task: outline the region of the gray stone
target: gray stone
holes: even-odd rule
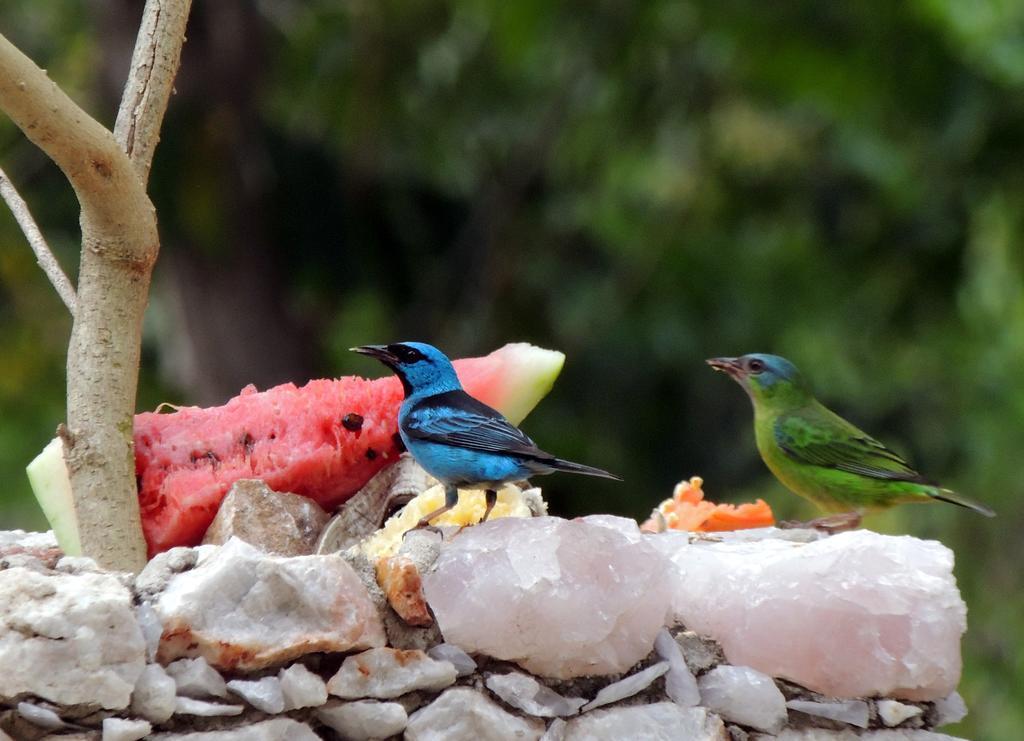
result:
[[[19,702],[17,705],[17,711],[20,716],[34,725],[44,729],[53,730],[62,729],[66,724],[57,713],[51,709],[27,702]]]
[[[320,737],[306,724],[289,718],[277,718],[227,730],[186,733],[159,734],[152,737],[153,741],[321,741]]]
[[[814,716],[828,719],[862,728],[867,728],[870,717],[870,709],[866,702],[859,700],[852,700],[825,702],[817,702],[805,700],[790,700],[785,704],[790,709]]]
[[[54,567],[55,570],[61,573],[71,574],[88,573],[98,573],[102,571],[94,559],[82,556],[64,556],[57,561]]]
[[[530,715],[548,718],[575,715],[587,702],[585,698],[566,697],[545,686],[529,675],[517,672],[513,672],[506,674],[492,674],[485,680],[486,687],[508,704]]]
[[[540,741],[564,741],[567,733],[568,725],[566,721],[560,718],[555,718],[549,725],[543,736],[541,737]]]
[[[332,704],[316,710],[316,718],[339,733],[344,738],[350,741],[368,741],[372,739],[387,738],[400,733],[406,728],[408,716],[403,706],[395,702],[381,702],[364,700],[352,702]]]
[[[700,677],[698,684],[703,705],[727,720],[770,733],[777,733],[787,721],[787,711],[785,698],[769,676],[748,667],[720,665]]]
[[[146,658],[149,663],[155,662],[163,627],[159,617],[149,603],[144,602],[137,607],[135,611],[137,620],[146,644]]]
[[[897,726],[911,718],[920,717],[923,713],[922,708],[897,701],[888,699],[876,700],[876,707],[879,717],[885,725],[890,727]]]
[[[666,660],[655,664],[641,671],[610,684],[601,689],[593,700],[583,707],[583,712],[587,712],[632,696],[642,691],[651,685],[655,680],[663,675],[668,671],[670,666]]]
[[[343,559],[337,555],[284,557],[269,555],[234,537],[224,546],[203,546],[211,549],[192,570],[174,575],[153,605],[165,628],[158,656],[164,662],[183,656],[204,656],[214,667],[250,672],[313,652],[341,652],[383,645],[386,637],[377,610],[358,577]]]
[[[175,714],[182,714],[210,717],[239,715],[245,710],[243,705],[226,704],[203,701],[184,696],[177,696],[175,707]]]
[[[210,697],[227,698],[227,690],[225,681],[221,675],[202,657],[191,659],[182,659],[171,663],[166,666],[167,674],[174,679],[177,689],[177,694],[200,699]]]
[[[367,697],[385,699],[393,698],[415,690],[440,690],[454,683],[457,675],[454,666],[446,661],[435,661],[419,650],[404,651],[390,648],[375,648],[356,655],[347,657],[338,671],[328,682],[327,687],[330,693],[343,698],[353,699]]]
[[[145,644],[133,612],[130,593],[113,575],[104,573],[46,574],[18,567],[0,571],[0,695],[7,698],[29,693],[63,705],[94,703],[108,709],[122,709],[128,706],[135,682],[145,663]]]
[[[181,547],[176,547],[160,553],[152,558],[135,578],[134,583],[134,592],[141,601],[152,601],[163,591],[174,576],[194,568],[201,554],[210,552],[215,546],[208,546],[199,548]]]
[[[328,696],[326,684],[320,676],[312,672],[302,664],[296,664],[280,670],[278,676],[280,682],[286,710],[320,706],[327,702]]]
[[[286,705],[280,680],[275,676],[269,676],[256,680],[232,680],[227,683],[227,690],[239,696],[252,706],[268,714],[282,713]]]
[[[697,706],[700,701],[700,695],[696,679],[686,662],[682,650],[667,628],[663,628],[655,640],[654,648],[657,655],[669,664],[669,668],[665,676],[665,690],[669,698],[678,704],[687,707]]]
[[[447,690],[429,705],[410,715],[404,741],[525,741],[538,741],[545,726],[539,721],[528,721],[508,713],[491,700],[475,690],[463,687],[455,687]]]
[[[152,732],[152,725],[144,720],[131,720],[111,717],[104,719],[102,726],[102,741],[138,741],[147,737]]]
[[[285,556],[309,555],[313,553],[321,531],[330,517],[316,502],[304,496],[274,491],[263,480],[247,479],[235,482],[223,500],[214,519],[204,537],[203,544],[222,545],[234,536],[264,551]]]
[[[968,713],[968,709],[962,697],[958,692],[955,691],[940,700],[935,701],[933,711],[935,728],[945,725],[960,722]]]
[[[39,532],[16,529],[0,531],[0,552],[10,551],[16,548],[35,550],[59,549],[59,547],[53,531]]]
[[[154,723],[162,723],[168,720],[175,712],[177,688],[175,681],[160,664],[149,664],[144,668],[136,682],[131,702],[131,710],[133,714],[138,715]]]
[[[598,710],[570,720],[564,737],[564,741],[619,741],[625,739],[643,739],[647,741],[728,741],[728,736],[721,719],[701,707],[685,708],[671,702],[658,702],[653,704]]]
[[[441,643],[427,650],[427,655],[436,660],[443,661],[447,661],[454,666],[459,677],[466,676],[475,672],[477,668],[477,663],[470,655],[454,644],[446,643]]]
[[[683,631],[677,635],[675,639],[681,650],[687,665],[692,672],[699,673],[725,662],[724,654],[720,646],[712,639],[703,637],[692,631]]]

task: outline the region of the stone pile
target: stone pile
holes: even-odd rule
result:
[[[601,516],[569,521],[551,517],[504,518],[458,532],[411,534],[391,556],[374,561],[358,548],[313,556],[309,528],[294,528],[303,543],[296,556],[275,532],[274,554],[222,531],[222,542],[160,553],[138,577],[101,572],[89,559],[63,557],[47,534],[0,533],[0,738],[124,741],[146,738],[198,741],[275,741],[315,739],[503,740],[691,739],[695,741],[950,740],[932,729],[960,719],[967,712],[956,690],[964,618],[947,551],[936,544],[863,532],[822,538],[804,531],[772,531],[715,538],[641,534],[633,521]],[[281,510],[246,506],[235,498],[232,512]],[[846,651],[851,672],[834,669]],[[830,668],[816,674],[806,671],[814,663]],[[246,533],[260,532],[241,518]]]

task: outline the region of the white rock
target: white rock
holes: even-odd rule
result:
[[[59,547],[52,530],[44,532],[27,531],[17,529],[0,531],[0,551],[15,547],[32,550],[40,550],[55,549]]]
[[[786,729],[773,738],[777,741],[966,741],[968,740],[928,731],[911,729],[905,730],[894,730],[890,729],[864,732],[858,732],[850,730],[837,731],[814,728],[809,728],[800,730]]]
[[[54,566],[54,570],[62,573],[75,574],[86,572],[101,572],[100,568],[94,559],[83,556],[62,556]]]
[[[326,684],[320,676],[312,672],[305,666],[301,664],[296,664],[278,671],[285,704],[285,710],[289,710],[307,707],[317,707],[326,703],[328,696]]]
[[[406,728],[408,718],[405,708],[399,703],[364,700],[323,707],[316,711],[316,715],[319,720],[339,733],[344,738],[351,741],[367,741],[371,739],[387,738],[400,733]]]
[[[583,698],[567,698],[542,684],[529,675],[517,672],[504,674],[491,674],[485,682],[487,688],[508,704],[530,715],[549,718],[563,716],[575,715],[587,701]]]
[[[221,675],[209,665],[205,658],[200,657],[192,659],[182,659],[168,664],[166,668],[167,674],[174,679],[177,689],[177,694],[197,698],[216,697],[227,698],[227,690],[225,681]]]
[[[936,719],[935,722],[936,727],[959,722],[968,715],[968,709],[962,697],[958,692],[954,691],[948,695],[934,702]]]
[[[536,675],[563,678],[624,672],[646,656],[665,620],[669,596],[664,558],[640,534],[635,522],[622,519],[622,529],[634,535],[600,524],[546,517],[499,519],[468,529],[444,544],[434,570],[423,578],[424,591],[445,639],[469,651],[516,662]]]
[[[144,720],[131,720],[111,717],[103,720],[102,727],[102,741],[138,741],[147,737],[153,731],[150,723]]]
[[[721,665],[702,675],[698,681],[702,705],[719,714],[728,721],[734,722],[770,733],[777,733],[787,721],[786,701],[781,692],[769,676],[748,667]]]
[[[203,701],[184,696],[177,696],[175,706],[175,714],[183,714],[201,716],[232,716],[241,714],[244,710],[244,705],[225,704]]]
[[[869,723],[870,711],[868,704],[860,700],[852,700],[828,702],[820,702],[801,700],[791,700],[786,703],[787,708],[810,715],[824,718],[848,724],[861,728],[867,728]]]
[[[42,707],[28,702],[19,702],[17,705],[17,711],[20,716],[31,723],[41,728],[52,730],[62,729],[66,725],[59,715],[51,709]]]
[[[423,651],[386,648],[375,648],[356,655],[347,657],[338,671],[327,683],[327,688],[330,693],[343,698],[351,699],[368,697],[385,699],[396,697],[415,690],[440,690],[454,683],[457,675],[454,667],[450,662],[431,659]]]
[[[133,612],[130,593],[114,575],[104,573],[44,574],[16,567],[0,571],[0,682],[0,697],[11,697],[29,693],[60,704],[95,703],[106,709],[127,708],[135,682],[145,663],[145,644]]]
[[[966,611],[952,573],[953,553],[940,543],[858,530],[803,544],[774,539],[746,542],[689,542],[685,536],[669,532],[650,539],[675,562],[674,616],[689,627],[720,642],[730,663],[751,666],[772,676],[784,677],[831,697],[884,696],[926,701],[947,695],[957,686],[961,670],[960,639],[966,627]]]
[[[646,741],[728,741],[729,736],[721,719],[701,707],[684,708],[674,703],[661,702],[652,704],[599,710],[591,712],[569,721],[564,741],[620,741],[624,739],[642,739]]]
[[[447,661],[453,664],[459,677],[465,676],[471,674],[477,670],[477,662],[467,653],[456,645],[449,643],[441,643],[429,649],[427,653],[431,658],[442,661]]]
[[[669,668],[665,676],[665,687],[667,696],[676,703],[686,707],[690,707],[698,705],[700,701],[700,695],[696,679],[687,665],[680,647],[667,628],[663,628],[655,640],[654,648],[657,655],[669,663]]]
[[[655,680],[666,673],[669,669],[669,662],[661,661],[641,671],[610,684],[601,689],[593,700],[583,707],[584,713],[634,695],[642,691],[652,684]]]
[[[405,741],[510,741],[538,741],[543,730],[543,724],[539,722],[530,722],[510,714],[482,694],[469,688],[458,687],[448,689],[430,704],[410,715],[404,737]]]
[[[289,718],[277,718],[228,730],[199,732],[180,734],[159,734],[152,737],[153,741],[321,741],[320,736],[313,732],[308,725]]]
[[[273,675],[256,680],[232,680],[227,683],[227,690],[239,696],[252,706],[268,714],[282,713],[286,705],[280,680]]]
[[[159,616],[148,602],[144,602],[135,609],[136,617],[146,644],[146,658],[149,663],[155,662],[163,629]]]
[[[886,726],[896,726],[910,718],[922,715],[923,711],[920,707],[909,705],[890,699],[882,699],[876,701],[876,708],[880,718]]]
[[[549,725],[543,736],[541,737],[540,741],[564,741],[567,733],[568,726],[566,721],[560,718],[555,718]]]
[[[181,656],[203,655],[215,668],[253,670],[289,660],[310,652],[345,651],[384,645],[384,627],[369,595],[350,565],[338,555],[285,557],[271,556],[234,537],[221,547],[209,546],[194,569],[174,575],[153,605],[165,628],[158,657],[164,662]]]
[[[154,723],[162,723],[166,721],[173,715],[176,705],[177,686],[175,680],[167,673],[163,666],[156,664],[149,664],[144,668],[137,681],[132,695],[131,706],[132,713],[140,716]]]

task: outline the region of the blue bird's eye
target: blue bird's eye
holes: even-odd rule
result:
[[[389,346],[388,349],[398,360],[404,364],[412,364],[426,359],[426,356],[418,350],[405,344],[395,344]]]
[[[764,362],[756,358],[751,358],[747,363],[747,370],[751,373],[758,374],[764,371],[766,367]]]

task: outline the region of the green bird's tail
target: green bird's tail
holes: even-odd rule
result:
[[[945,488],[934,487],[928,493],[934,499],[950,503],[966,508],[970,509],[987,517],[993,517],[997,514],[991,508],[983,504]]]

